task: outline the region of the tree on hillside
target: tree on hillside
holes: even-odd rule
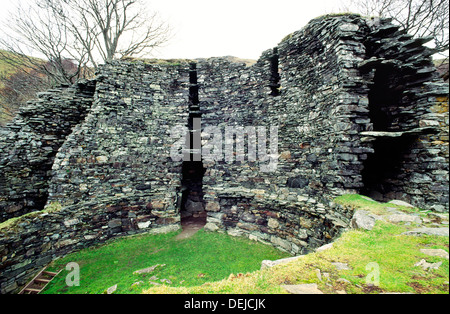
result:
[[[49,77],[53,83],[73,83],[77,78],[84,77],[97,68],[98,64],[122,57],[137,57],[150,53],[152,49],[161,45],[168,40],[170,31],[166,23],[160,21],[155,13],[149,14],[144,2],[140,0],[35,0],[32,5],[25,7],[19,5],[16,11],[6,23],[0,35],[0,44],[5,49],[21,56],[21,58],[8,58],[11,54],[0,54],[0,58],[19,67],[24,66]],[[76,66],[76,71],[68,70],[64,63],[71,59]],[[43,58],[51,62],[43,62],[39,59],[26,56],[33,56]]]
[[[391,18],[393,22],[399,25],[410,34],[417,38],[422,37],[429,37],[433,38],[432,47],[439,58],[448,58],[449,46],[449,0],[343,0],[343,10],[348,11],[355,11],[363,15],[370,16],[377,16]],[[448,77],[448,70],[446,74]]]
[[[12,73],[0,73],[0,124],[4,124],[13,118],[18,109],[29,100],[35,98],[37,93],[49,88],[53,83],[49,81],[49,77],[32,69],[32,68],[23,67]],[[61,65],[66,73],[74,73],[78,70],[76,65],[70,60],[63,60]],[[54,62],[49,61],[45,63],[41,61],[42,65],[46,68],[50,70],[58,66]]]
[[[26,73],[23,71],[19,71],[9,76],[1,76],[2,85],[0,89],[0,112],[2,116],[0,120],[0,125],[12,119],[20,106],[35,97],[36,93],[42,90],[42,85],[46,83],[43,81],[43,77],[37,73]]]

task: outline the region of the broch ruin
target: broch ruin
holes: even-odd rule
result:
[[[353,212],[332,202],[335,197],[347,193],[360,193],[381,201],[398,199],[422,208],[445,212],[449,209],[448,84],[440,80],[431,59],[432,51],[424,45],[429,39],[412,38],[388,20],[348,14],[322,17],[313,20],[301,30],[286,37],[276,48],[265,51],[252,67],[225,57],[155,64],[130,60],[114,61],[101,67],[94,79],[81,81],[72,86],[63,86],[38,94],[0,134],[0,223],[8,221],[0,230],[0,293],[15,293],[40,269],[56,258],[114,237],[146,232],[165,232],[180,229],[182,217],[197,215],[205,218],[206,230],[226,232],[265,242],[298,256],[331,241],[348,225]],[[246,136],[232,135],[231,147],[244,153],[245,159],[237,155],[235,160],[196,158],[172,159],[177,139],[170,133],[180,125],[186,127],[190,145],[199,139],[203,148],[212,142],[230,146],[229,140],[213,138],[230,130],[246,130]],[[248,148],[255,144],[256,133],[258,137],[258,154],[267,158],[256,158]],[[49,204],[62,204],[59,210],[44,210]],[[198,156],[198,152],[188,147],[188,157]],[[228,153],[219,149],[215,154],[220,157]],[[214,136],[206,130],[216,130]]]

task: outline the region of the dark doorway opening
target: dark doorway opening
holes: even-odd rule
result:
[[[373,143],[374,153],[369,155],[364,164],[364,168],[361,174],[364,186],[361,191],[361,194],[368,196],[377,201],[389,201],[393,199],[401,199],[407,201],[404,189],[408,182],[411,171],[411,164],[408,164],[408,156],[411,156],[411,151],[414,144],[418,139],[414,136],[403,136],[399,137],[378,137]]]
[[[181,219],[182,225],[193,223],[206,225],[206,214],[203,196],[204,196],[203,189],[203,177],[205,173],[205,169],[202,162],[193,161],[183,162],[182,177],[182,199],[180,213],[181,211]]]

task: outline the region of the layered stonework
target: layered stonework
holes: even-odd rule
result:
[[[423,208],[448,212],[448,85],[440,81],[431,61],[431,51],[423,46],[425,40],[412,38],[385,20],[362,18],[356,15],[322,17],[311,21],[305,28],[286,37],[278,46],[263,53],[255,65],[249,66],[229,58],[214,58],[151,64],[139,61],[115,61],[101,67],[93,80],[43,93],[18,115],[16,120],[2,131],[0,142],[0,222],[17,217],[0,228],[0,281],[2,293],[15,292],[35,272],[55,258],[114,237],[145,232],[165,232],[179,229],[182,217],[206,214],[206,230],[225,232],[268,243],[293,254],[302,254],[331,241],[348,225],[352,212],[333,203],[333,198],[344,193],[362,193],[380,200],[401,199]],[[190,143],[183,152],[180,146],[186,141],[177,132],[192,134]],[[212,158],[208,154],[213,143],[221,143],[221,150]],[[196,141],[201,143],[203,157],[195,159],[199,152],[193,149]],[[42,211],[46,205],[62,205],[58,211]],[[250,147],[259,143],[257,155]]]

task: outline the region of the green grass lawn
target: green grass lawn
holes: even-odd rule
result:
[[[105,293],[106,289],[117,284],[118,288],[116,293],[138,293],[153,286],[150,281],[172,287],[188,287],[201,285],[207,282],[219,281],[233,274],[252,272],[260,268],[262,260],[268,259],[272,260],[289,256],[269,246],[246,239],[231,237],[225,234],[217,233],[209,233],[202,230],[192,237],[184,240],[174,239],[178,233],[136,236],[116,240],[108,244],[95,248],[90,248],[67,256],[52,263],[50,270],[63,270],[58,277],[53,280],[43,293],[52,294],[64,293],[71,294],[98,294]],[[64,267],[71,262],[77,262],[80,266],[80,287],[67,287],[65,279],[69,272]],[[165,266],[156,268],[152,273],[144,274],[132,274],[135,271],[154,266],[164,264]],[[166,278],[170,283],[160,281]]]

